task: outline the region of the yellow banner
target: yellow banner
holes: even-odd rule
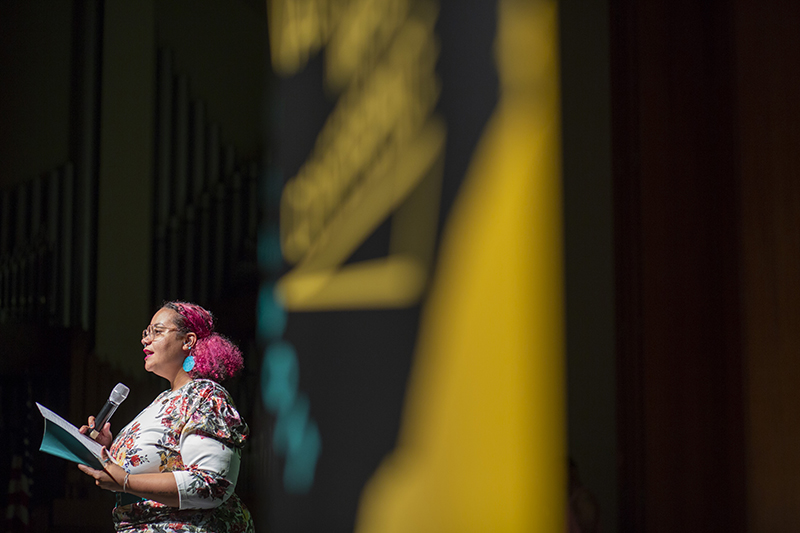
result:
[[[543,0],[500,0],[495,56],[501,83],[500,100],[477,148],[458,199],[448,221],[430,298],[425,306],[398,445],[364,489],[357,519],[357,533],[484,532],[562,532],[566,530],[566,471],[562,238],[557,2]]]

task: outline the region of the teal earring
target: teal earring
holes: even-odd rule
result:
[[[189,372],[194,368],[195,364],[195,360],[193,356],[192,354],[191,356],[191,346],[190,348],[190,353],[185,359],[182,366],[183,370],[188,373]]]

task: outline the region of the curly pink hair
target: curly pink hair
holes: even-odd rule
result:
[[[175,311],[178,316],[175,320],[175,324],[179,331],[183,333],[194,332],[197,336],[197,340],[191,352],[195,360],[195,366],[188,374],[193,378],[205,378],[221,383],[237,374],[244,366],[243,359],[240,349],[226,337],[214,332],[214,318],[210,312],[197,304],[179,301],[169,301],[162,306]]]

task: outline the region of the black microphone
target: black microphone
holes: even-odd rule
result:
[[[112,391],[108,399],[98,414],[95,418],[94,428],[90,433],[90,437],[95,440],[101,430],[114,413],[119,405],[125,400],[129,392],[129,388],[125,385],[119,382]]]

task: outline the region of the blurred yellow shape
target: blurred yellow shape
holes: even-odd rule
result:
[[[326,45],[348,2],[340,0],[266,0],[269,28],[271,58],[274,70],[279,74],[286,76],[294,74],[304,68],[310,58]]]
[[[283,304],[289,310],[314,310],[377,307],[395,307],[414,304],[423,290],[427,275],[431,243],[425,234],[435,231],[437,205],[426,206],[422,196],[415,202],[406,201],[423,180],[433,181],[425,189],[436,192],[441,178],[441,167],[436,164],[443,147],[445,133],[441,121],[432,119],[408,147],[404,158],[394,161],[390,169],[378,164],[373,171],[374,176],[365,180],[357,194],[350,195],[337,213],[327,224],[304,259],[278,281],[277,287]],[[340,265],[383,221],[400,207],[413,210],[413,216],[400,217],[393,226],[392,247],[400,256],[346,265]],[[397,239],[407,243],[405,249],[397,250]]]
[[[359,533],[525,532],[560,533],[566,530],[566,473],[564,383],[564,351],[559,89],[557,50],[557,2],[540,0],[500,0],[496,49],[501,88],[500,101],[481,139],[446,230],[432,292],[424,310],[414,366],[411,373],[398,445],[364,489],[355,529]]]
[[[407,17],[410,0],[354,0],[347,6],[347,10],[333,34],[325,51],[326,61],[325,81],[330,90],[338,93],[349,83],[363,77],[363,73],[373,68],[378,58]]]
[[[278,281],[277,288],[282,303],[289,311],[298,311],[402,307],[417,304],[427,284],[438,225],[438,209],[446,131],[443,121],[433,112],[439,95],[439,83],[434,71],[439,47],[433,31],[438,11],[435,4],[426,1],[415,5],[411,13],[403,6],[381,10],[370,0],[359,0],[341,18],[340,27],[370,18],[369,35],[381,34],[380,27],[393,36],[377,66],[358,54],[366,64],[362,66],[363,83],[353,83],[341,97],[318,136],[312,154],[283,190],[280,213],[281,246],[284,259],[295,267]],[[392,219],[389,256],[357,263],[346,262],[386,219]],[[408,15],[401,25],[393,18]],[[341,74],[346,78],[354,73],[349,69]]]

